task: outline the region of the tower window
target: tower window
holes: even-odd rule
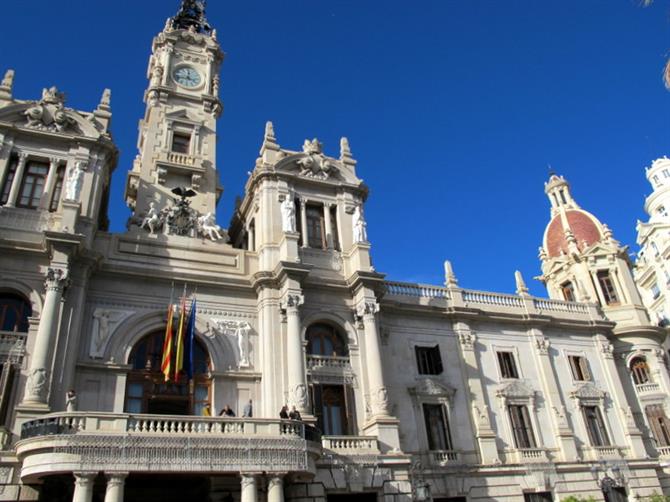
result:
[[[426,375],[438,375],[442,373],[443,369],[439,347],[438,345],[431,347],[415,347],[415,350],[418,370],[419,374]]]
[[[609,446],[610,442],[600,410],[597,406],[583,406],[582,410],[590,442],[592,446]]]
[[[325,234],[325,225],[323,211],[323,207],[307,205],[306,210],[307,236],[308,246],[313,248],[326,249]]]
[[[563,296],[566,301],[576,301],[575,293],[575,289],[573,283],[569,281],[567,281],[561,285],[561,289]]]
[[[619,304],[619,301],[610,274],[608,270],[601,270],[597,272],[597,278],[602,291],[603,297],[607,305]]]
[[[567,204],[567,199],[566,201],[565,193],[563,189],[562,189],[559,191],[561,200],[563,204]]]
[[[185,133],[180,133],[174,132],[173,137],[171,150],[176,153],[189,154],[190,150],[191,136]]]
[[[503,351],[497,352],[497,356],[502,378],[515,379],[519,378],[518,373],[515,362],[514,356],[512,352]]]
[[[44,163],[29,161],[27,165],[19,195],[19,199],[17,203],[17,207],[33,209],[37,209],[39,205],[40,199],[43,194],[47,175],[49,169],[49,165]]]
[[[534,438],[530,418],[527,407],[524,405],[510,405],[508,408],[509,417],[511,422],[515,445],[517,449],[528,448],[536,448],[536,444]]]
[[[443,404],[423,404],[423,409],[427,435],[428,444],[430,450],[453,450],[448,421]]]
[[[568,356],[568,358],[574,380],[579,381],[587,381],[591,380],[590,373],[588,367],[588,363],[585,357],[581,356]]]

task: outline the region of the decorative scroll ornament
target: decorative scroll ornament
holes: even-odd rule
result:
[[[69,283],[68,271],[58,268],[48,268],[46,275],[45,281],[45,285],[47,290],[61,290],[65,288]]]
[[[356,309],[355,314],[358,319],[374,318],[374,315],[378,313],[380,309],[379,303],[375,302],[371,302],[370,301],[359,304]]]
[[[249,355],[250,351],[250,338],[251,326],[247,321],[224,320],[214,319],[212,320],[214,332],[236,337],[239,353],[239,367],[247,367],[251,366]]]
[[[42,90],[42,99],[36,104],[27,109],[24,113],[26,117],[26,126],[30,128],[41,130],[61,132],[72,126],[76,121],[68,115],[64,109],[65,95],[58,91],[56,87]]]
[[[315,138],[312,140],[305,140],[303,147],[304,157],[298,160],[297,163],[301,168],[300,175],[302,176],[325,180],[329,178],[333,172],[337,170],[336,164],[325,156],[322,152],[322,144]]]

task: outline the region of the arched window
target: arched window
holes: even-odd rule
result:
[[[306,339],[307,337],[307,352],[311,355],[332,357],[337,356],[343,357],[348,355],[347,346],[343,337],[336,328],[328,324],[322,323],[318,323],[310,326],[307,330]]]
[[[650,374],[648,365],[645,359],[641,357],[637,357],[632,360],[630,364],[630,368],[633,379],[635,384],[638,385],[650,382]]]
[[[0,331],[19,332],[28,332],[29,325],[28,318],[32,316],[32,308],[30,303],[22,297],[18,295],[6,293],[0,293]]]
[[[141,339],[132,350],[128,363],[132,366],[127,382],[125,411],[129,413],[140,413],[178,415],[205,415],[205,407],[210,407],[210,399],[211,379],[209,375],[210,362],[208,353],[202,344],[196,339],[194,346],[193,362],[194,364],[193,379],[190,383],[184,374],[176,382],[173,377],[167,383],[161,369],[162,352],[164,337],[164,329],[150,334]]]

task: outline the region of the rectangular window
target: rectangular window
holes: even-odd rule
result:
[[[416,355],[418,372],[423,375],[438,375],[442,373],[443,369],[439,347],[438,345],[431,347],[415,347],[415,351]]]
[[[335,250],[341,250],[340,248],[339,237],[337,229],[337,211],[336,207],[330,208],[331,216],[331,233],[333,242],[333,246]]]
[[[498,361],[502,377],[505,378],[515,379],[519,378],[513,352],[501,351],[497,353]]]
[[[443,405],[439,404],[423,404],[423,410],[429,447],[430,450],[453,450],[447,416]]]
[[[588,436],[592,446],[609,446],[610,444],[609,438],[607,432],[599,407],[595,406],[583,406],[582,410],[587,429]]]
[[[323,207],[313,206],[306,206],[307,236],[308,246],[312,248],[325,249],[326,247],[324,227],[325,223],[324,222]]]
[[[353,407],[353,403],[347,403],[352,396],[347,399],[345,386],[339,385],[322,385],[314,384],[311,389],[312,407],[314,415],[317,419],[317,427],[322,431],[324,435],[332,435],[337,436],[349,434],[350,432],[348,420],[348,416],[353,416],[353,413],[347,413],[347,404]]]
[[[578,381],[587,381],[591,380],[590,373],[588,367],[588,363],[585,357],[579,356],[568,356],[573,378]]]
[[[660,296],[660,288],[659,288],[657,283],[654,283],[651,287],[652,299],[655,300]]]
[[[569,281],[564,283],[561,286],[562,293],[565,300],[566,301],[576,301],[574,287],[573,283]]]
[[[670,446],[670,422],[666,416],[663,406],[658,404],[654,405],[649,405],[645,407],[645,412],[647,416],[653,435],[656,440],[658,446]]]
[[[56,211],[58,208],[58,203],[59,205],[64,180],[65,166],[59,166],[56,174],[56,178],[50,204],[49,207],[49,211],[52,212]]]
[[[553,497],[551,492],[536,492],[534,493],[524,493],[524,502],[553,502]]]
[[[41,198],[43,194],[47,175],[49,168],[49,164],[41,163],[32,161],[28,161],[26,167],[21,186],[17,203],[17,207],[21,207],[31,209],[37,209]]]
[[[190,152],[190,148],[191,136],[188,134],[174,132],[173,137],[171,150],[176,153],[189,154]]]
[[[5,205],[8,201],[11,188],[15,175],[18,163],[18,159],[14,158],[10,161],[9,168],[5,178],[4,182],[0,196],[0,205]]]
[[[610,274],[608,270],[601,270],[597,272],[597,277],[605,302],[608,305],[618,304],[619,302]]]
[[[516,448],[520,449],[525,448],[536,448],[536,445],[533,433],[529,414],[526,405],[510,405],[508,408]]]

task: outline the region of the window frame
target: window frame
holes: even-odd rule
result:
[[[582,417],[586,430],[589,443],[592,447],[609,447],[613,446],[611,440],[611,435],[602,412],[600,405],[593,403],[584,403],[580,405]],[[598,438],[594,435],[594,431],[591,427],[592,422],[590,418],[594,418],[596,427],[595,431],[598,435],[603,436]],[[587,414],[587,410],[595,410],[595,413],[591,417]]]
[[[429,346],[425,345],[415,345],[414,347],[418,375],[440,375],[444,372],[444,368],[440,351],[439,344]]]
[[[496,356],[497,366],[501,379],[506,380],[517,380],[521,378],[521,373],[519,370],[519,366],[517,363],[517,351],[514,349],[495,348]],[[509,356],[509,361],[505,362],[503,354]],[[512,375],[514,376],[507,376]]]
[[[25,166],[18,193],[16,203],[16,208],[23,208],[32,210],[36,210],[40,208],[40,203],[43,196],[50,167],[50,163],[34,159],[28,159]],[[30,172],[33,168],[44,169],[44,173]],[[29,184],[30,185],[29,194],[27,197],[24,193]]]
[[[327,243],[325,223],[325,206],[322,204],[316,204],[307,202],[305,206],[306,240],[308,248],[315,249],[327,249]]]
[[[609,306],[615,306],[620,305],[621,301],[610,270],[608,269],[603,269],[596,271],[596,278],[605,304]]]
[[[0,293],[0,331],[15,333],[28,333],[30,328],[30,319],[33,314],[32,304],[29,299],[20,294],[9,291],[4,291]],[[16,318],[13,328],[8,330],[3,329],[7,320],[6,316],[10,308],[13,308]],[[17,304],[12,306],[12,303]]]
[[[628,369],[631,375],[634,385],[641,385],[649,383],[653,383],[650,367],[645,357],[641,355],[637,355],[631,359],[628,365]]]
[[[577,301],[575,291],[575,287],[573,281],[567,280],[560,285],[561,292],[564,300],[569,302],[573,302]]]
[[[572,377],[574,382],[591,382],[593,380],[588,359],[584,354],[574,354],[570,353],[566,355],[571,372]]]
[[[516,449],[537,449],[538,445],[533,428],[533,422],[529,413],[527,404],[517,403],[509,403],[507,406],[507,413],[510,424],[514,444]]]
[[[13,155],[10,159],[7,171],[5,175],[5,180],[0,180],[3,184],[2,189],[0,192],[0,206],[5,205],[9,202],[9,198],[11,190],[18,166],[19,160],[17,155]]]
[[[186,155],[191,155],[192,148],[193,136],[192,131],[186,131],[178,129],[178,130],[173,131],[170,144],[170,151],[174,153]]]
[[[450,428],[450,420],[448,406],[443,403],[425,402],[421,402],[421,410],[424,420],[425,436],[428,447],[428,451],[455,451],[452,435]],[[441,433],[441,438],[437,443],[444,442],[445,448],[433,448],[433,446],[441,446],[434,441],[438,438],[433,438],[429,414],[426,409],[439,410],[440,417],[438,422],[442,428]]]

